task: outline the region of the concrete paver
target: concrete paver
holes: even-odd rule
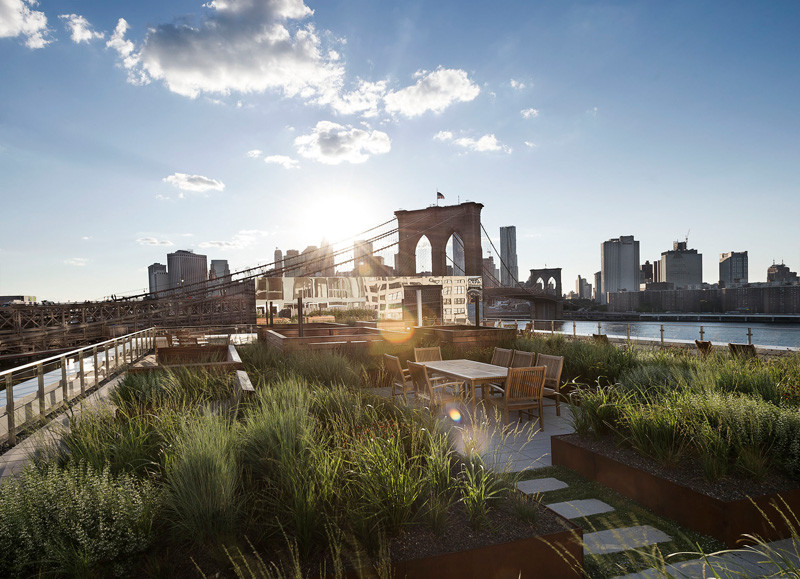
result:
[[[649,525],[640,525],[607,530],[584,534],[584,552],[588,554],[606,554],[624,551],[671,540],[670,536]]]
[[[611,512],[615,509],[604,502],[597,499],[584,499],[550,504],[546,505],[547,507],[568,519],[584,517],[607,512]]]
[[[566,483],[555,478],[542,478],[530,480],[517,482],[517,488],[522,492],[526,494],[535,494],[554,490],[558,490],[569,487]]]

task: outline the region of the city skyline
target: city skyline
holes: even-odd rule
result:
[[[0,0],[0,192],[5,220],[0,243],[0,294],[25,294],[53,300],[80,300],[140,292],[147,284],[147,266],[182,248],[229,260],[231,271],[271,262],[275,247],[303,249],[324,237],[336,242],[390,219],[395,210],[427,208],[442,191],[446,205],[468,200],[485,204],[481,220],[499,248],[499,227],[515,224],[520,282],[531,268],[562,267],[564,281],[591,277],[599,268],[598,243],[629,234],[639,240],[641,260],[655,260],[691,229],[689,245],[703,255],[703,282],[716,283],[720,253],[748,251],[750,282],[764,281],[773,261],[800,268],[800,234],[789,219],[800,211],[796,94],[800,94],[800,7],[793,4],[755,5],[743,2],[645,4],[630,2],[497,3],[490,8],[479,2],[402,3],[226,0],[118,3],[94,1]]]

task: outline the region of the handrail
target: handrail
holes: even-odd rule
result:
[[[62,353],[48,358],[31,362],[6,370],[0,371],[0,378],[10,373],[16,373],[26,369],[38,366],[39,364],[43,364],[61,359],[63,357],[69,357],[85,350],[89,350],[129,337],[156,329],[155,327],[151,327],[142,330],[107,340],[103,342],[99,342],[91,345],[82,347],[71,351]]]

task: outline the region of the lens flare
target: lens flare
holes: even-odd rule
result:
[[[414,333],[414,328],[406,328],[404,321],[387,321],[378,321],[378,328],[383,338],[388,342],[395,344],[404,343],[412,338]]]
[[[460,411],[456,408],[452,408],[448,410],[448,414],[451,420],[452,420],[457,423],[461,421],[462,417],[462,415]]]

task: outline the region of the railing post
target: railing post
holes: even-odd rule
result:
[[[598,335],[602,334],[601,327],[601,322],[598,322]]]
[[[104,354],[105,378],[108,379],[110,371],[110,364],[109,357],[110,347],[107,343],[104,349]]]
[[[573,321],[573,339],[576,339],[576,323],[577,322]]]
[[[5,376],[6,396],[6,410],[8,430],[8,443],[12,446],[16,445],[16,435],[15,431],[16,427],[14,398],[12,374],[10,373]]]
[[[85,393],[85,374],[84,357],[82,349],[79,353],[79,366],[80,388],[80,393],[82,397]]]
[[[41,363],[37,365],[37,369],[38,387],[37,395],[39,403],[39,412],[41,417],[44,417],[45,413],[45,392],[44,379],[43,364]]]
[[[93,346],[93,363],[94,383],[94,387],[99,383],[98,368],[98,355],[97,346]]]
[[[660,342],[662,349],[664,345],[664,328],[663,324],[660,324]]]
[[[114,370],[115,374],[118,372],[119,368],[119,359],[118,340],[115,338],[113,342],[114,346],[114,351],[115,359]]]
[[[630,342],[630,326],[629,322],[626,326],[627,334],[626,332],[627,338],[627,342]]]
[[[748,344],[752,345],[752,332],[750,327],[747,328]]]
[[[60,359],[61,367],[61,378],[62,396],[62,400],[65,405],[68,399],[67,371],[67,364],[66,357],[62,356]]]
[[[704,341],[704,328],[701,324],[700,329],[700,341]]]

